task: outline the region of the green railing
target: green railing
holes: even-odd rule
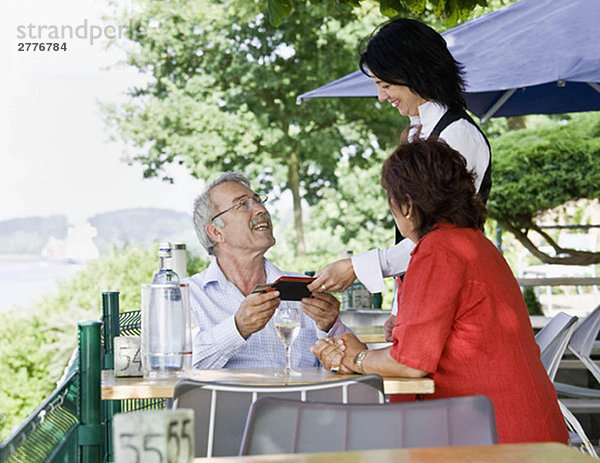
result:
[[[114,368],[114,356],[112,339],[117,336],[139,336],[141,332],[141,311],[119,312],[119,293],[115,291],[107,291],[102,293],[103,323],[102,349],[103,355],[103,370]],[[104,456],[104,462],[112,462],[112,420],[115,414],[146,409],[163,409],[166,405],[166,399],[131,399],[127,400],[102,401],[102,419],[105,429],[103,452]]]
[[[114,291],[102,292],[102,322],[96,321],[83,322],[78,324],[78,347],[56,388],[50,395],[6,440],[0,443],[0,463],[99,463],[112,461],[112,420],[115,414],[144,409],[165,409],[166,399],[150,399],[111,401],[101,401],[101,369],[114,369],[113,338],[120,335],[141,335],[141,313],[137,311],[119,313],[119,293]]]
[[[78,355],[74,355],[65,373],[52,394],[4,441],[0,445],[0,461],[8,463],[70,462],[97,463],[101,462],[102,442],[102,425],[100,417],[100,322],[91,322],[78,323]]]

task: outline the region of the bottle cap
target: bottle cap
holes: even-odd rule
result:
[[[172,247],[170,242],[161,242],[159,245],[159,257],[171,257],[171,251]]]

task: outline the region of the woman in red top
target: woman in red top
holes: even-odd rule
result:
[[[343,335],[343,341],[321,340],[311,348],[325,367],[343,372],[376,373],[383,376],[432,377],[435,382],[435,393],[420,398],[427,399],[483,394],[493,400],[500,443],[554,441],[567,443],[568,434],[554,388],[542,364],[520,288],[504,258],[482,232],[486,209],[476,193],[472,174],[467,171],[464,157],[441,141],[418,141],[398,147],[385,163],[382,172],[382,184],[387,193],[389,206],[401,233],[416,243],[405,278],[391,347],[371,351],[353,335]]]

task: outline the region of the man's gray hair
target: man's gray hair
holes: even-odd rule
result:
[[[235,182],[247,187],[251,188],[250,182],[246,176],[237,170],[236,172],[225,172],[207,186],[204,192],[197,197],[194,203],[194,209],[193,218],[195,231],[200,243],[207,251],[209,255],[214,255],[214,244],[206,232],[206,227],[210,222],[211,217],[218,213],[211,201],[209,194],[212,189],[221,184],[227,182]],[[214,220],[215,226],[224,227],[225,223],[220,217]]]

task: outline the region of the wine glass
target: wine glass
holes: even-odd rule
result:
[[[283,344],[285,349],[286,365],[281,375],[292,376],[298,376],[301,374],[291,369],[290,364],[290,356],[291,346],[299,333],[301,324],[300,321],[300,313],[298,308],[289,308],[279,307],[275,313],[274,322],[275,329],[279,338]]]

